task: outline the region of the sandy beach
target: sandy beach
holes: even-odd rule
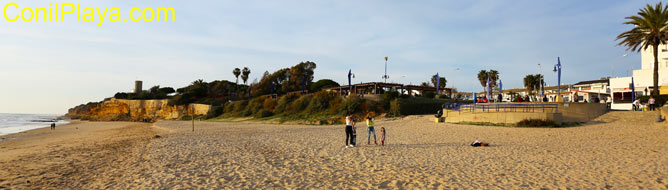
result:
[[[611,112],[582,126],[549,129],[478,126],[431,123],[426,116],[414,116],[376,122],[378,132],[382,126],[388,130],[388,144],[383,147],[366,144],[366,125],[359,125],[358,142],[361,146],[354,148],[344,148],[344,126],[290,125],[277,125],[247,122],[197,122],[193,133],[189,121],[162,121],[152,124],[116,122],[75,122],[52,131],[46,128],[0,137],[0,188],[17,189],[36,188],[59,189],[216,189],[351,188],[372,189],[383,188],[414,189],[418,188],[457,189],[668,189],[668,124],[653,123],[656,113],[638,112]],[[468,144],[477,139],[491,143],[491,147],[472,147]]]

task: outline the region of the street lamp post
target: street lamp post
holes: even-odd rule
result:
[[[616,62],[617,62],[622,58],[628,56],[628,54],[625,54],[621,56],[614,60],[612,64],[612,69],[610,78],[613,78],[614,76],[614,66]]]
[[[540,89],[539,90],[543,89],[544,88],[543,85],[543,78],[544,76],[542,74],[542,66],[539,62],[538,64],[539,68],[540,79],[539,77],[540,86],[539,84]],[[543,95],[544,97],[544,92],[542,91],[538,94],[540,94],[539,101],[540,103],[542,100]]]
[[[385,73],[382,78],[383,78],[385,83],[388,81],[386,80],[390,77],[387,75],[387,66],[388,56],[386,56],[384,57],[385,61]]]
[[[557,83],[558,89],[558,94],[556,98],[556,102],[562,102],[560,85],[561,83],[561,68],[560,59],[558,56],[558,64],[554,65],[554,69],[553,71],[558,73],[558,85]]]

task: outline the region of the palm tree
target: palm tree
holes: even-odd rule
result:
[[[653,52],[654,58],[653,85],[652,95],[659,95],[658,82],[658,49],[659,45],[668,43],[668,4],[666,7],[660,2],[653,7],[649,4],[644,8],[639,10],[639,12],[635,15],[626,17],[624,18],[629,20],[622,24],[629,24],[634,26],[634,28],[628,31],[623,32],[617,36],[616,40],[621,40],[618,45],[627,47],[627,51],[635,51],[639,52],[648,48],[651,47]]]
[[[434,87],[436,87],[436,84],[438,83],[439,87],[442,91],[445,88],[447,81],[444,77],[439,76],[440,82],[438,82],[437,81],[436,79],[437,75],[433,75],[431,79],[431,81]]]
[[[543,82],[543,75],[539,74],[532,75],[530,74],[528,76],[527,74],[523,80],[524,84],[524,85],[530,93],[532,93],[540,91],[541,88],[540,88]]]
[[[241,75],[241,70],[239,68],[235,68],[233,71],[233,73],[236,79],[236,84],[238,84],[238,80],[240,73]]]
[[[530,75],[526,75],[524,79],[523,78],[524,86],[530,93],[533,93],[537,79],[535,75],[528,74]]]
[[[493,89],[495,87],[497,83],[496,82],[499,78],[499,72],[495,70],[490,70],[488,71],[484,70],[480,70],[480,71],[477,76],[480,83],[483,87],[484,87],[488,86],[486,85],[488,77],[490,81],[490,85]]]
[[[489,76],[487,71],[485,70],[480,70],[477,76],[478,79],[481,85],[481,86],[486,87],[486,84],[488,76]]]
[[[249,68],[248,67],[244,67],[242,71],[242,73],[241,77],[244,83],[244,84],[248,84],[246,83],[249,77],[249,75],[251,72]]]

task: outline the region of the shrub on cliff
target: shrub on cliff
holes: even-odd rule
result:
[[[361,111],[361,105],[364,100],[357,96],[349,96],[345,99],[344,99],[339,108],[339,114],[344,115],[353,114],[358,112]]]
[[[251,100],[246,107],[245,114],[243,115],[248,116],[254,114],[263,109],[263,105],[266,98],[267,97],[262,96],[260,97],[258,97]]]
[[[300,96],[296,94],[288,94],[290,95],[285,95],[279,98],[275,109],[275,113],[280,113],[285,112],[290,104]]]
[[[206,116],[205,118],[208,119],[214,118],[219,116],[223,114],[224,110],[224,106],[213,106],[209,111]]]
[[[390,107],[386,115],[388,117],[397,117],[401,115],[400,109],[401,111],[401,106],[398,98],[390,102]]]
[[[291,113],[298,113],[303,111],[306,109],[310,102],[313,97],[313,94],[307,94],[301,96],[290,104],[289,103],[288,109],[284,112]]]
[[[335,93],[331,92],[320,91],[315,93],[314,93],[313,97],[306,108],[306,113],[311,113],[311,114],[324,111],[330,106],[329,102],[337,98],[339,96]]]
[[[248,101],[246,100],[239,100],[241,101],[237,101],[233,102],[234,106],[233,104],[233,112],[235,112],[239,113],[245,110],[246,106],[248,105]]]
[[[381,100],[381,104],[385,110],[388,110],[390,107],[390,102],[398,97],[399,97],[399,92],[395,91],[388,91],[384,92]]]
[[[234,111],[234,104],[233,102],[229,102],[224,104],[224,108],[223,112],[226,113],[230,113]]]
[[[267,98],[266,100],[265,98],[263,105],[263,109],[270,111],[273,111],[275,108],[277,103],[275,99],[271,98]]]
[[[269,117],[273,115],[273,113],[271,111],[263,109],[260,110],[256,113],[255,113],[254,117],[256,118],[260,118]]]

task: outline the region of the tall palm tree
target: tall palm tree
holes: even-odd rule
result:
[[[536,85],[535,86],[537,79],[535,75],[528,74],[530,75],[526,75],[524,79],[523,78],[524,86],[529,92],[533,93],[534,89],[535,89]]]
[[[486,84],[488,76],[488,72],[485,70],[480,70],[477,76],[478,79],[481,85],[481,86],[486,87]]]
[[[484,70],[480,70],[477,76],[478,79],[480,83],[483,87],[486,87],[487,86],[487,82],[488,76],[490,81],[490,85],[493,89],[495,87],[497,83],[496,82],[499,78],[499,72],[495,70],[490,70],[488,71]]]
[[[497,83],[496,83],[499,78],[499,72],[495,70],[490,70],[488,73],[488,74],[490,78],[491,84],[489,84],[493,87],[495,87]]]
[[[241,75],[241,70],[239,68],[235,68],[233,71],[233,73],[236,79],[236,84],[238,84],[238,80],[240,73]]]
[[[668,4],[666,7],[660,2],[653,7],[648,4],[645,8],[638,10],[640,11],[636,15],[625,17],[628,20],[622,24],[629,24],[634,26],[634,28],[628,31],[623,32],[617,36],[616,40],[621,40],[618,45],[627,47],[627,50],[640,52],[641,50],[645,50],[650,47],[652,48],[654,59],[653,86],[652,95],[659,95],[658,82],[658,57],[659,45],[668,43]]]
[[[247,85],[247,81],[249,77],[249,75],[251,72],[249,68],[248,67],[244,67],[242,71],[242,73],[241,77],[245,85],[246,83]]]

